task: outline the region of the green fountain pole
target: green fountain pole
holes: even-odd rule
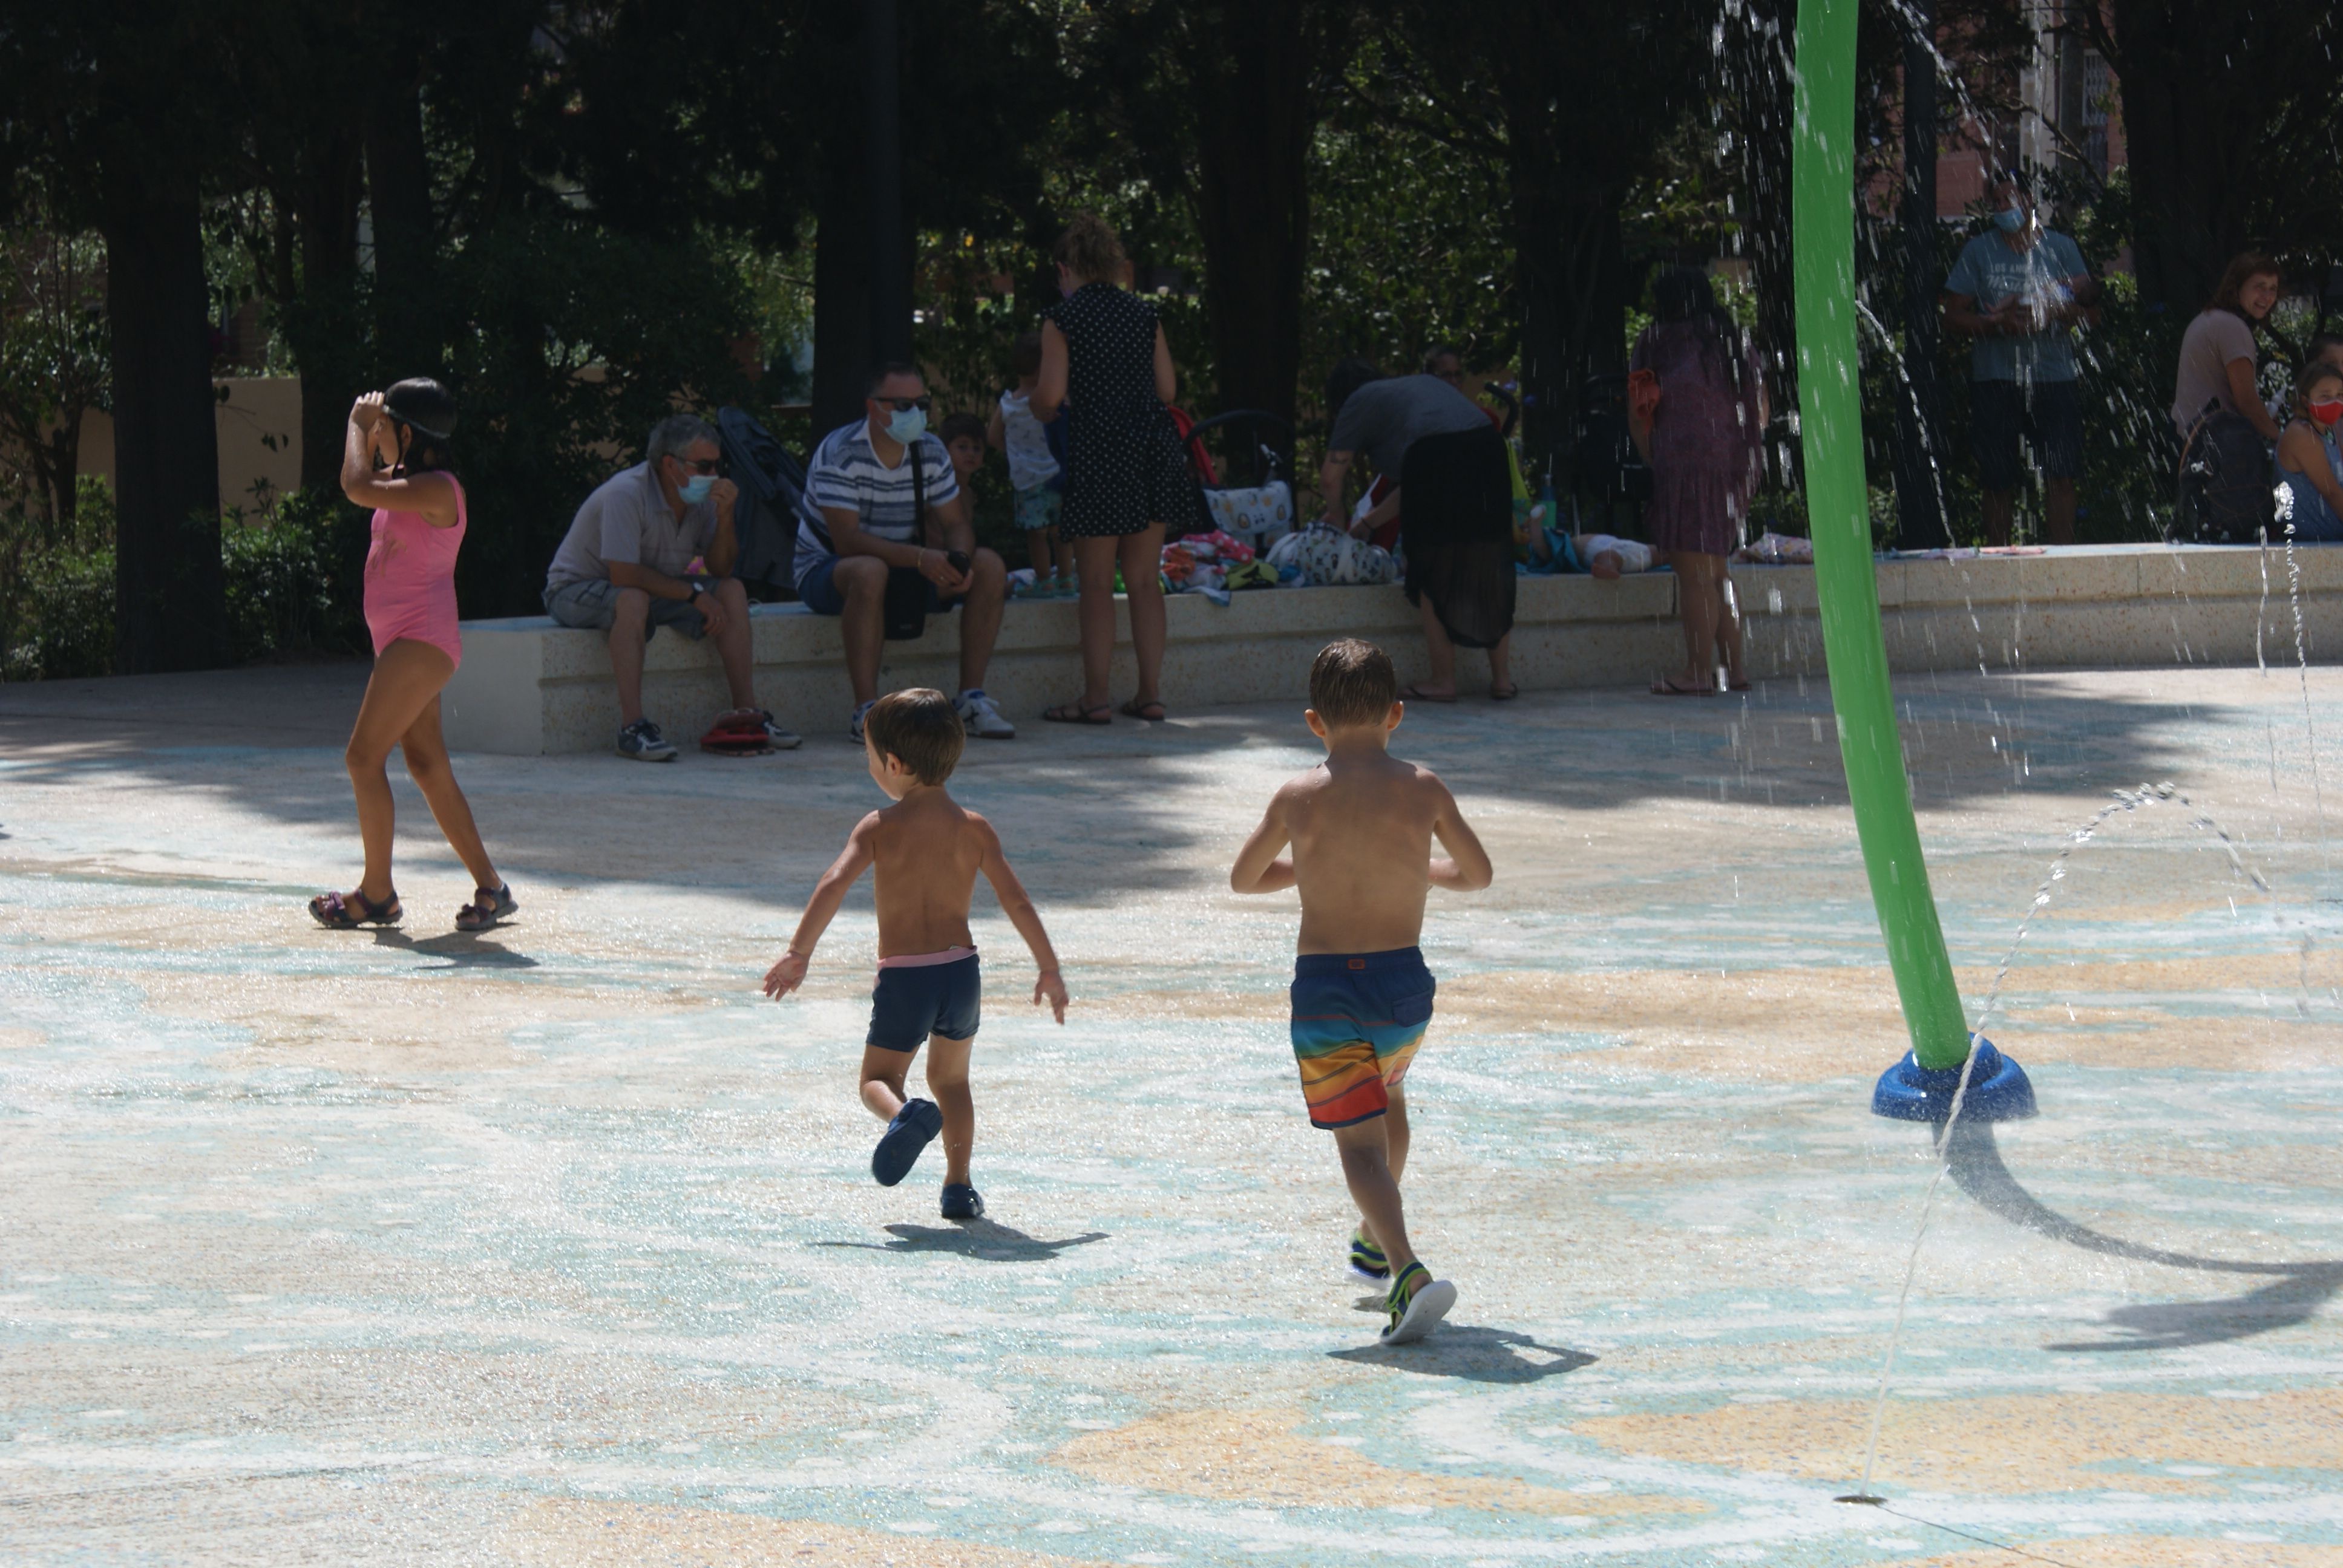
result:
[[[1800,417],[1820,619],[1845,769],[1865,868],[1912,1043],[1911,1054],[1880,1081],[1874,1111],[1908,1120],[1945,1121],[1972,1041],[1927,879],[1893,705],[1876,588],[1863,453],[1855,288],[1853,138],[1857,0],[1804,0],[1797,8],[1793,170],[1794,261]],[[2029,1115],[2033,1098],[2021,1071],[1981,1040],[1962,1116]]]

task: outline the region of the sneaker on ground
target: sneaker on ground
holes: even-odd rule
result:
[[[1421,1340],[1433,1332],[1454,1303],[1458,1293],[1453,1282],[1433,1280],[1420,1261],[1413,1261],[1400,1271],[1385,1301],[1390,1324],[1379,1336],[1384,1344],[1403,1344]]]
[[[854,709],[850,727],[850,739],[859,746],[864,744],[864,721],[867,715],[877,703],[873,700],[860,703]]]
[[[618,732],[616,749],[620,756],[641,761],[655,762],[672,761],[678,754],[677,747],[664,739],[659,728],[646,718],[626,726]]]
[[[779,725],[771,711],[755,709],[754,712],[759,719],[768,742],[773,749],[781,750],[793,749],[801,745],[801,737]]]
[[[954,700],[954,706],[969,733],[983,739],[1011,739],[1017,734],[1014,725],[1005,718],[991,699],[980,688],[961,692]]]

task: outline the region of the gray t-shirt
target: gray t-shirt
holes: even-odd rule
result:
[[[2239,358],[2255,365],[2259,357],[2254,330],[2239,315],[2224,307],[2203,310],[2190,322],[2182,339],[2171,415],[2184,437],[2210,403],[2230,412],[2239,412],[2227,378],[2227,365]]]
[[[1366,454],[1377,474],[1398,485],[1406,451],[1416,441],[1427,437],[1491,427],[1487,413],[1453,386],[1426,374],[1377,379],[1360,387],[1343,403],[1329,441],[1330,450]]]
[[[548,577],[548,591],[574,582],[608,579],[608,562],[637,564],[675,578],[684,576],[693,557],[702,555],[717,538],[718,518],[712,499],[688,506],[680,521],[675,518],[647,461],[619,472],[596,489],[582,505],[553,559]]]

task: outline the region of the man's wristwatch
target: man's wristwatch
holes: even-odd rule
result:
[[[701,595],[709,591],[709,585],[707,579],[699,578],[685,578],[689,591],[685,602],[689,604]]]

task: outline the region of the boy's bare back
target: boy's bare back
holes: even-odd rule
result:
[[[1334,737],[1327,761],[1282,785],[1240,855],[1231,881],[1240,891],[1266,891],[1290,883],[1298,889],[1303,910],[1296,950],[1301,954],[1374,952],[1413,947],[1420,938],[1428,889],[1435,884],[1468,890],[1488,885],[1488,859],[1444,784],[1429,769],[1387,755],[1378,734],[1363,745],[1358,737]],[[1449,855],[1433,859],[1434,839]],[[1290,860],[1277,854],[1290,843]]]
[[[1001,855],[998,837],[985,818],[960,807],[939,788],[871,812],[855,829],[855,837],[866,842],[872,864],[880,957],[883,959],[974,946],[968,921],[974,883],[988,858]]]

